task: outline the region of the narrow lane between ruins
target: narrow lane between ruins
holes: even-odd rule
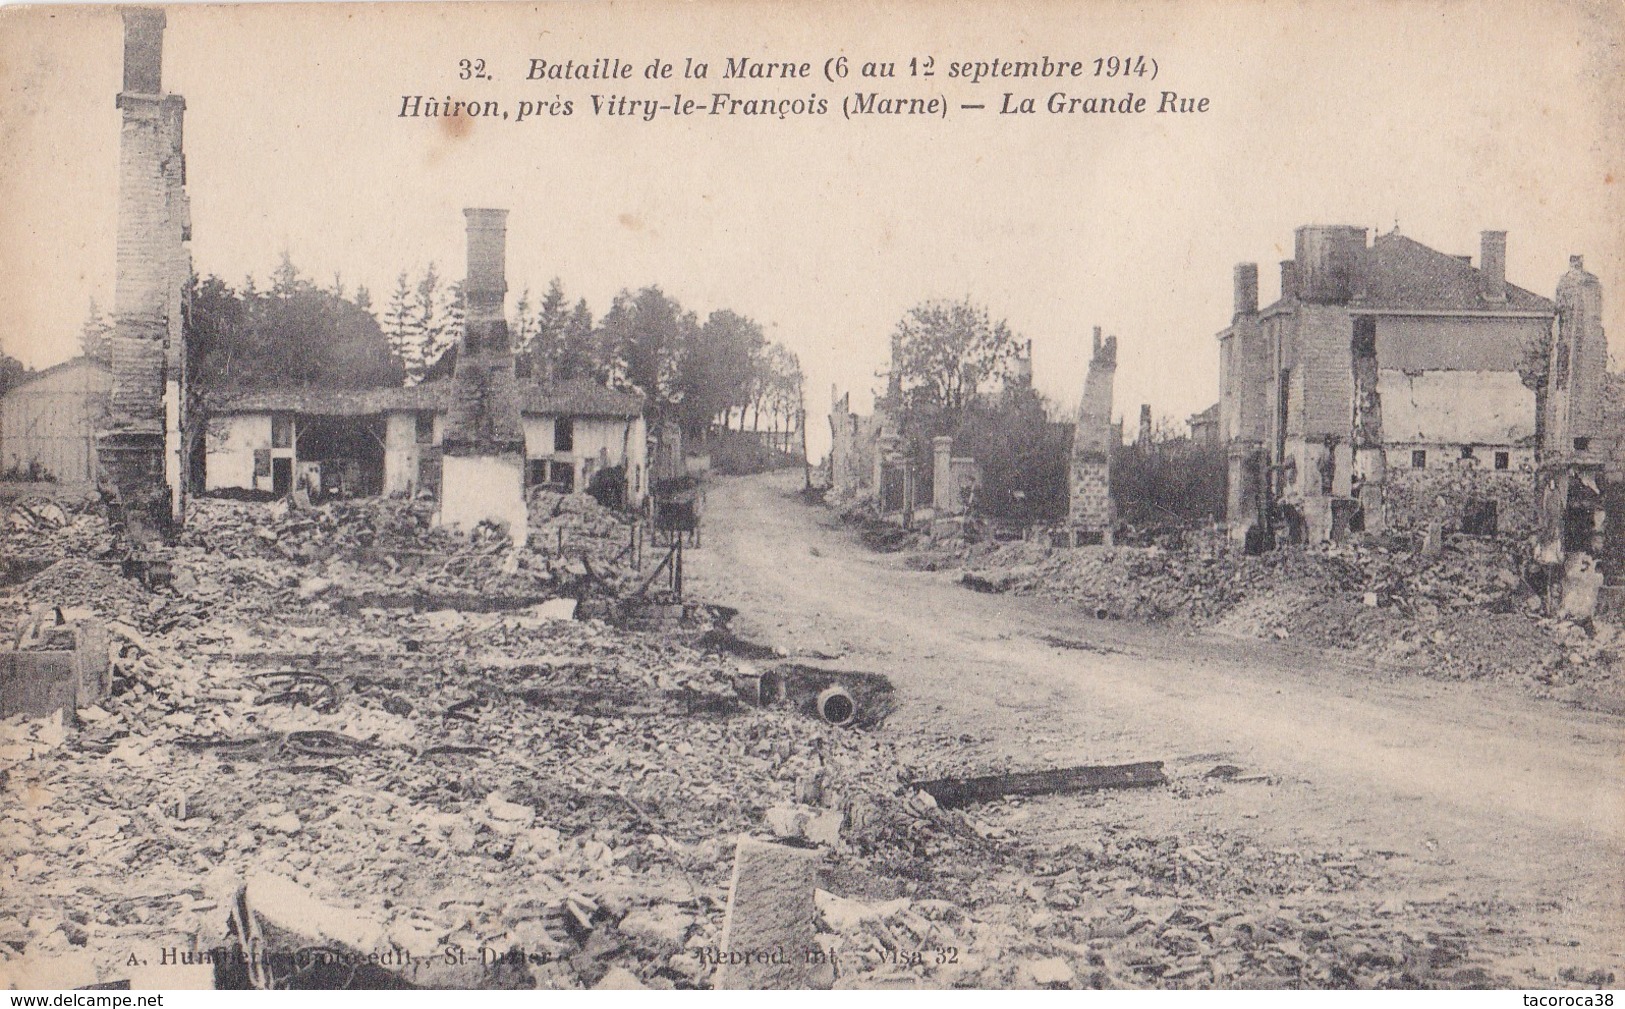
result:
[[[968,592],[946,574],[908,570],[899,557],[871,553],[827,511],[798,502],[799,473],[715,482],[709,492],[707,540],[686,562],[692,584],[705,598],[741,609],[735,630],[800,657],[890,675],[902,698],[885,729],[927,774],[946,760],[959,768],[1020,769],[1164,759],[1176,784],[1228,763],[1267,780],[1212,789],[1117,792],[1104,801],[1064,797],[1030,800],[1022,817],[1026,833],[1058,844],[1120,824],[1151,832],[1238,830],[1267,843],[1384,852],[1384,886],[1398,902],[1449,897],[1477,903],[1560,946],[1612,957],[1621,916],[1620,858],[1625,854],[1625,801],[1618,775],[1625,739],[1619,718],[1524,696],[1496,684],[1440,683],[1308,648],[1100,620],[1061,604]]]

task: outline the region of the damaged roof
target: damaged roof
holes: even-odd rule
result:
[[[451,401],[451,383],[443,379],[414,386],[364,389],[277,388],[218,393],[208,397],[209,410],[215,414],[292,413],[320,416],[365,416],[394,412],[446,411]],[[607,388],[586,378],[517,383],[522,414],[629,419],[642,415],[643,397]]]
[[[634,418],[642,415],[644,407],[643,396],[612,389],[585,378],[576,379],[544,380],[532,383],[520,383],[522,413],[531,414],[552,414],[592,417]]]
[[[438,382],[406,387],[344,389],[285,387],[212,394],[207,401],[210,411],[217,414],[277,412],[324,416],[363,416],[391,412],[406,412],[426,410],[444,410],[449,399],[449,383]]]
[[[1396,232],[1377,236],[1370,246],[1358,253],[1355,296],[1350,303],[1351,308],[1412,309],[1438,311],[1502,311],[1555,312],[1554,302],[1507,282],[1505,301],[1491,301],[1481,294],[1480,271],[1462,257],[1441,253]]]

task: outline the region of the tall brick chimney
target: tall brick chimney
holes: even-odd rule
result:
[[[1258,267],[1256,263],[1240,263],[1234,267],[1234,315],[1239,316],[1258,314]]]
[[[466,221],[467,269],[463,290],[465,305],[465,332],[460,353],[511,353],[505,319],[504,304],[507,288],[505,276],[505,243],[507,210],[479,208],[464,209]]]
[[[505,263],[506,210],[469,207],[466,211],[467,272],[464,283],[464,327],[452,381],[451,400],[443,439],[441,524],[470,528],[485,521],[506,525],[516,545],[527,535],[524,493],[525,436],[514,362],[504,308],[506,292]]]
[[[1481,235],[1481,254],[1479,274],[1481,294],[1488,301],[1506,301],[1506,232],[1485,230]]]
[[[113,382],[105,427],[97,433],[98,461],[106,478],[118,489],[129,515],[178,522],[183,518],[186,475],[189,469],[183,431],[188,421],[186,414],[183,303],[191,271],[189,251],[190,217],[182,142],[185,102],[181,97],[162,93],[162,36],[166,21],[161,9],[124,9],[124,88],[115,102],[121,113],[114,331],[109,345]]]
[[[1358,256],[1366,246],[1367,228],[1343,225],[1306,225],[1295,230],[1296,293],[1301,300],[1313,303],[1339,304],[1348,302],[1354,295]]]
[[[1282,260],[1280,264],[1280,296],[1282,300],[1297,298],[1299,293],[1298,270],[1298,263],[1294,260]]]
[[[130,94],[157,95],[162,94],[161,79],[162,41],[167,18],[162,10],[147,8],[132,8],[122,12],[125,26],[123,91]]]

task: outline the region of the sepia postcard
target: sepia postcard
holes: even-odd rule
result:
[[[16,990],[798,989],[1519,990],[1527,1006],[1611,1006],[1625,975],[1625,9],[1615,0],[1053,0],[584,2],[0,6],[0,987]],[[22,1005],[163,1005],[76,992]]]

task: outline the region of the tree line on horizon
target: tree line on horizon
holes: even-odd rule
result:
[[[802,426],[804,377],[797,356],[780,343],[768,341],[760,323],[726,308],[712,311],[703,320],[655,285],[619,292],[602,318],[596,318],[584,297],[571,302],[556,277],[538,299],[523,288],[509,321],[518,374],[526,381],[584,379],[644,396],[651,423],[677,423],[688,438],[703,438],[710,430],[788,431]],[[364,285],[348,290],[339,276],[325,286],[303,275],[285,252],[265,288],[251,276],[235,287],[215,275],[192,277],[186,324],[189,374],[198,393],[286,386],[317,388],[398,388],[448,373],[463,321],[461,282],[446,282],[432,261],[415,279],[404,269],[382,307]],[[93,301],[79,338],[82,353],[105,360],[113,322]]]

